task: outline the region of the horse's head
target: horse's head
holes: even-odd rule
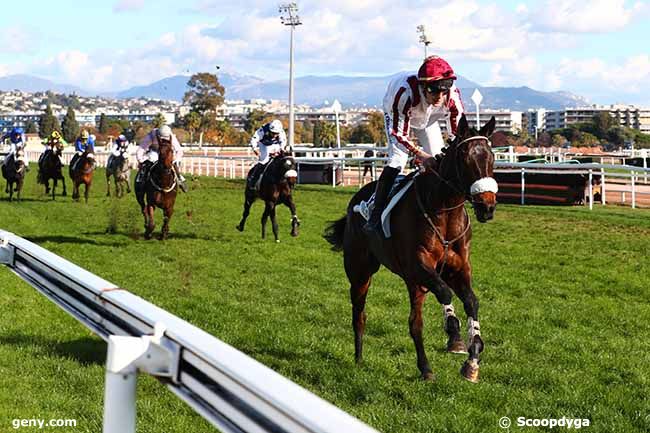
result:
[[[494,117],[477,132],[469,127],[466,117],[463,115],[460,120],[456,137],[450,146],[450,151],[456,155],[455,162],[456,177],[459,181],[464,193],[469,196],[478,221],[484,223],[493,218],[496,205],[496,195],[498,187],[493,175],[495,158],[490,144],[489,137],[494,131],[496,122]]]
[[[297,168],[294,158],[289,154],[285,154],[283,151],[280,156],[282,158],[281,165],[281,172],[282,178],[286,180],[290,187],[294,187],[297,181],[297,175],[298,177]]]
[[[167,139],[159,138],[158,141],[158,149],[159,161],[164,167],[169,168],[173,165],[173,147],[171,138]]]

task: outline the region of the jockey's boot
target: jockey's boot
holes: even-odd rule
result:
[[[258,163],[250,170],[247,178],[246,185],[247,190],[255,191],[256,189],[256,185],[259,175],[260,171],[262,170],[263,166],[262,164]]]
[[[398,168],[393,168],[386,166],[383,170],[378,180],[375,193],[374,206],[368,221],[363,228],[364,232],[368,235],[381,235],[381,215],[387,204],[388,196],[395,180],[400,171]]]
[[[173,165],[179,187],[184,193],[187,193],[186,179],[184,177],[180,172],[179,165],[175,162]]]

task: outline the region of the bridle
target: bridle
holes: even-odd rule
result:
[[[475,202],[472,193],[478,189],[492,189],[493,185],[485,179],[491,179],[496,188],[496,182],[491,178],[483,178],[478,180],[471,185],[468,191],[464,191],[451,181],[442,176],[437,170],[429,170],[454,191],[463,196],[465,199],[455,206],[436,209],[435,213],[438,214],[449,212],[462,207],[464,216],[466,222],[465,227],[461,233],[450,241],[445,238],[440,230],[434,223],[421,200],[420,195],[417,189],[417,182],[414,182],[416,201],[419,208],[428,224],[441,242],[444,250],[440,272],[444,271],[447,259],[449,247],[456,242],[464,237],[470,229],[471,225],[471,221],[466,209],[464,207],[465,202],[469,201],[474,204]],[[452,150],[455,158],[455,180],[462,185],[462,178],[460,175],[459,162],[457,156],[462,145],[468,142],[479,139],[484,140],[489,145],[490,142],[488,137],[480,135],[476,135],[465,139],[454,145]],[[443,162],[452,152],[446,154],[441,161],[441,167]],[[432,191],[429,191],[429,199]]]

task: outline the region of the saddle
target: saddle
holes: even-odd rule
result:
[[[388,203],[383,211],[381,216],[382,228],[384,235],[387,239],[391,237],[390,218],[391,212],[414,183],[416,177],[420,175],[420,171],[415,171],[405,175],[398,175],[392,187],[388,197]],[[353,207],[353,211],[359,213],[367,222],[374,207],[375,194],[373,193],[369,199],[361,202]]]

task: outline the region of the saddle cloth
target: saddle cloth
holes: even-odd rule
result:
[[[407,176],[401,175],[397,176],[390,193],[388,203],[381,216],[382,228],[385,238],[391,238],[390,217],[391,212],[414,183],[415,178],[420,174],[416,172]],[[362,201],[353,207],[353,211],[359,213],[367,222],[374,207],[375,193],[366,201]]]

